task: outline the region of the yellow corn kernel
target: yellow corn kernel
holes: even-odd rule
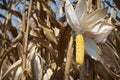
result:
[[[78,34],[77,36],[76,34],[76,63],[80,65],[81,67],[83,65],[84,61],[84,42],[83,35],[82,34]]]

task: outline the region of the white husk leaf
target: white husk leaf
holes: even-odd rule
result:
[[[74,32],[79,32],[80,30],[80,25],[78,19],[74,10],[73,7],[69,1],[70,0],[67,0],[65,6],[65,13],[67,18],[66,18],[68,23],[71,27]]]
[[[74,9],[70,2],[68,1],[70,0],[67,0],[65,6],[65,10],[67,21],[70,26],[75,33],[76,34],[78,34],[83,33],[83,34],[93,38],[97,43],[98,43],[102,42],[101,43],[105,42],[107,37],[111,32],[114,27],[108,20],[106,22],[104,18],[107,14],[107,8],[102,8],[95,11],[89,14],[87,14],[86,15],[86,7],[84,6],[81,7],[80,5],[86,5],[85,2],[85,0],[81,0],[83,1],[79,0],[78,2],[75,11]],[[82,18],[84,20],[78,19],[82,17],[83,17],[84,15],[84,19]],[[85,9],[85,10],[82,10],[84,9]],[[79,12],[81,11],[83,12]],[[84,13],[83,11],[85,11]],[[110,18],[109,20],[111,20]],[[79,20],[81,21],[78,21]]]
[[[67,0],[65,6],[65,12],[67,21],[70,26],[75,33],[76,34],[78,34],[82,33],[84,35],[85,39],[85,49],[88,54],[89,55],[93,58],[97,60],[103,61],[102,60],[102,59],[98,53],[97,50],[97,44],[95,43],[103,43],[105,42],[108,35],[110,34],[114,27],[111,22],[111,18],[107,20],[105,19],[104,19],[107,14],[107,8],[102,8],[98,9],[95,11],[89,14],[86,14],[86,6],[83,5],[86,5],[86,0],[79,0],[75,9],[75,11],[72,5],[69,1],[70,0]]]
[[[98,54],[97,50],[97,46],[94,40],[88,37],[84,37],[85,45],[85,50],[89,56],[91,56],[93,59],[103,61],[102,57]]]
[[[32,59],[31,64],[32,70],[33,78],[37,80],[41,80],[42,78],[42,70],[40,58],[36,55],[34,53],[34,57]]]
[[[114,25],[107,24],[103,24],[108,22],[103,21],[99,23],[94,26],[90,31],[92,34],[90,35],[93,35],[94,40],[98,43],[104,43],[106,40],[109,34],[110,34],[114,27],[112,26]]]
[[[87,13],[86,5],[84,4],[86,4],[85,1],[86,0],[79,0],[76,6],[75,10],[77,17],[81,23],[81,20],[85,18],[85,16]]]

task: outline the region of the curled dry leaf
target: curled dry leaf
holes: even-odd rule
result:
[[[30,36],[31,35],[35,37],[38,37],[38,35],[36,31],[32,29],[30,32]]]
[[[51,77],[53,73],[52,68],[51,70],[50,68],[46,70],[48,71],[44,74],[43,79],[44,80],[50,80]]]
[[[44,32],[48,40],[49,40],[55,43],[56,44],[57,44],[57,40],[54,33],[53,32],[53,31],[48,29],[44,29]]]
[[[26,65],[27,69],[31,70],[31,61],[35,53],[36,46],[34,46],[36,45],[31,42],[28,46],[28,50],[30,51],[28,55],[27,56],[27,60]]]
[[[115,80],[113,76],[111,75],[109,71],[107,71],[107,70],[104,66],[104,65],[98,62],[97,64],[96,62],[97,66],[96,64],[97,70],[96,70],[98,74],[99,72],[99,75],[104,76],[102,77],[106,80]]]
[[[106,44],[102,44],[102,49],[101,47],[102,51],[102,54],[101,55],[104,60],[105,64],[110,66],[115,69],[119,69],[119,62],[118,62],[114,53],[116,52]]]
[[[23,51],[23,47],[21,43],[18,43],[16,47],[17,47],[18,53],[19,58],[22,59],[23,57],[24,52]]]
[[[17,61],[13,64],[14,65],[9,66],[8,70],[6,71],[2,77],[2,79],[5,79],[8,74],[10,74],[11,71],[17,67],[21,65],[22,61],[21,59]]]
[[[49,29],[47,25],[39,18],[35,15],[34,16],[34,17],[37,21],[38,22],[38,26],[43,29],[45,35],[47,39],[55,43],[56,44],[57,44],[57,40],[55,36],[55,35],[51,29]]]
[[[23,36],[23,34],[24,33],[20,32],[19,33],[16,38],[15,37],[12,41],[12,44],[15,44],[21,40]]]
[[[41,65],[40,57],[39,57],[34,53],[33,57],[31,61],[31,65],[32,71],[33,79],[37,80],[41,80],[42,78],[43,71]]]
[[[36,45],[32,42],[31,41],[28,47],[28,51],[29,49],[30,51],[27,57],[27,72],[29,76],[29,73],[32,73],[32,78],[36,80],[41,80],[42,79],[43,71],[43,64],[44,64],[43,60],[39,55],[38,57],[39,53],[36,51],[38,50]]]
[[[18,67],[15,73],[14,80],[21,80],[21,76],[20,78],[22,71],[22,67],[20,67],[22,66]]]
[[[16,27],[14,26],[13,25],[11,21],[12,20],[9,20],[6,26],[8,26],[11,33],[12,33],[13,37],[16,37],[18,34]]]

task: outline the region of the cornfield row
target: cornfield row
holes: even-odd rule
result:
[[[120,80],[120,23],[120,0],[72,0],[57,0],[0,0],[0,58],[0,80]],[[97,28],[99,28],[98,30],[97,32]]]

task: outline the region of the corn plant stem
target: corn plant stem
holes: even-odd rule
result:
[[[37,7],[36,8],[38,9],[37,16],[40,16],[40,12],[41,6],[40,8],[40,3],[41,2],[37,1]]]
[[[111,9],[111,13],[110,17],[113,18],[114,16],[114,8]]]
[[[100,8],[101,8],[101,0],[97,0],[97,9]]]
[[[28,46],[28,34],[29,34],[29,26],[31,26],[29,25],[31,23],[29,21],[31,15],[32,3],[34,1],[30,0],[29,8],[28,8],[28,20],[27,20],[27,28],[26,28],[25,36],[24,36],[24,44],[23,45],[24,45],[23,66],[22,67],[23,67],[23,74],[22,74],[22,80],[25,80],[24,70],[25,71],[25,65],[26,65],[26,54],[27,54],[27,46]],[[25,30],[25,23],[23,22],[24,23],[23,26]],[[26,3],[26,0],[24,0],[24,3]],[[24,18],[25,19],[25,18]],[[25,20],[24,20],[25,21]]]
[[[25,20],[25,8],[26,8],[26,0],[24,0],[24,8],[23,8],[23,14],[22,15],[24,16],[22,17],[22,31],[25,32],[25,27],[26,25],[25,24],[26,23],[26,20]],[[25,80],[24,70],[25,71],[25,64],[26,64],[25,61],[26,61],[26,56],[24,52],[24,50],[23,50],[23,56],[22,56],[22,68],[23,70],[22,70],[22,80]],[[25,37],[23,38],[23,45],[25,45],[25,42],[24,42]],[[23,48],[23,49],[25,49]]]
[[[26,0],[24,0],[24,5],[23,12],[22,17],[23,15],[22,20],[22,30],[24,33],[25,29],[25,25],[26,21],[25,18],[25,14],[26,4]]]
[[[25,35],[25,40],[24,49],[24,53],[28,52],[27,51],[28,38],[29,29],[30,23],[29,21],[31,13],[32,5],[32,0],[30,0],[30,3],[28,11],[28,18],[27,23],[27,27]]]
[[[67,56],[65,68],[65,80],[69,80],[69,73],[72,60],[73,50],[72,46],[73,44],[73,35],[72,37],[71,35],[70,40],[68,47]]]

